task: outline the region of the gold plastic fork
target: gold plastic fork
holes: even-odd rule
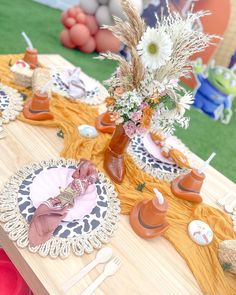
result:
[[[102,282],[108,277],[113,275],[117,272],[120,267],[122,263],[120,258],[116,256],[116,257],[111,260],[110,262],[105,265],[104,270],[89,287],[85,289],[81,295],[91,295]]]

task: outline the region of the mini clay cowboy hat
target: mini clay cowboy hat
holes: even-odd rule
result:
[[[42,121],[45,120],[50,120],[54,118],[53,114],[50,112],[49,107],[49,100],[47,94],[43,94],[39,92],[37,92],[33,95],[35,96],[27,102],[24,106],[23,111],[25,118],[32,120]]]

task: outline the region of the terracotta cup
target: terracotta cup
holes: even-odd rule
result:
[[[38,53],[37,49],[31,49],[27,48],[24,55],[23,60],[29,64],[32,69],[36,68],[38,65]]]

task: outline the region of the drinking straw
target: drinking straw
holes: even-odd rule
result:
[[[208,159],[209,160],[206,160],[202,166],[202,168],[201,166],[198,170],[198,173],[202,174],[205,170],[208,165],[210,164],[211,160],[215,157],[216,153],[214,152],[213,152]]]
[[[154,193],[155,193],[160,205],[162,205],[164,202],[164,198],[162,194],[160,193],[158,189],[155,188],[153,189]]]
[[[31,41],[28,36],[27,36],[25,32],[23,32],[21,33],[27,44],[29,49],[32,50],[33,48],[32,42]]]

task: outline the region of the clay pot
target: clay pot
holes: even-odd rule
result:
[[[126,134],[122,124],[118,125],[117,125],[109,145],[105,152],[104,161],[104,168],[107,173],[112,180],[117,183],[120,184],[122,183],[125,173],[124,157],[124,153],[130,141],[130,139]]]
[[[46,93],[42,93],[38,91],[34,94],[33,98],[28,101],[25,105],[23,109],[23,113],[26,119],[41,121],[44,120],[48,120],[53,119],[53,115],[54,114],[50,113],[49,104],[48,94]]]
[[[165,199],[163,204],[159,203],[157,198],[155,197],[151,200],[146,200],[136,203],[136,204],[131,211],[130,216],[130,223],[132,227],[136,234],[143,238],[151,238],[158,237],[168,229],[169,225],[165,219],[168,208],[168,204]]]
[[[35,69],[38,65],[38,53],[37,49],[31,49],[27,48],[24,55],[23,60],[29,64],[31,69]]]
[[[113,134],[113,131],[114,133],[116,127],[115,122],[111,120],[111,117],[112,113],[107,112],[102,114],[97,118],[96,125],[96,129],[104,133],[108,133]]]
[[[195,169],[191,170],[188,174],[182,175],[181,175],[175,179],[171,182],[171,188],[172,192],[175,196],[184,200],[185,200],[198,203],[202,202],[202,197],[200,196],[200,192],[205,176],[203,173],[201,174]]]

